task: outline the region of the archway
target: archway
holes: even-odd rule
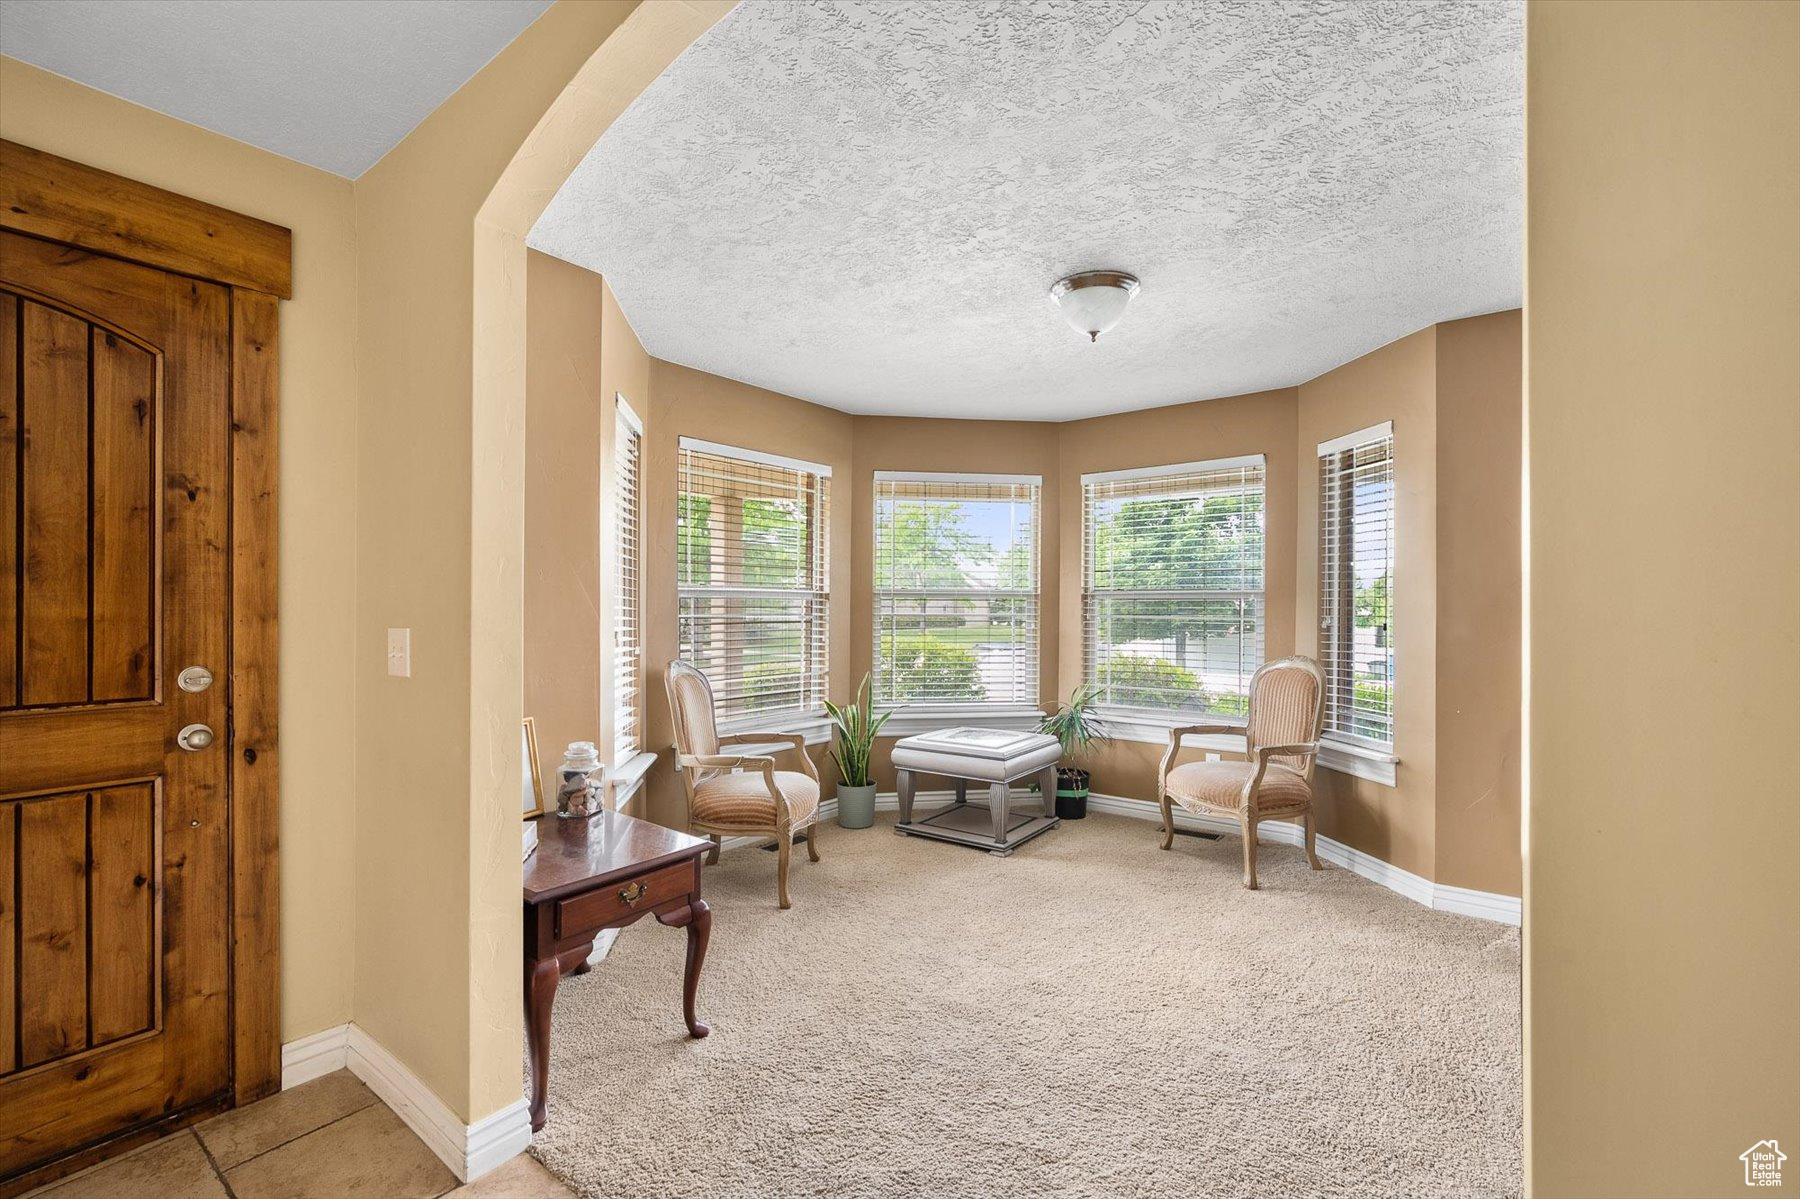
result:
[[[551,198],[608,127],[681,52],[735,6],[736,0],[660,0],[642,4],[603,42],[551,104],[509,162],[477,212],[473,230],[469,717],[470,1018],[469,1115],[471,1123],[518,1100],[522,1022],[517,981],[521,949],[518,913],[517,790],[523,668],[521,662],[526,310],[525,237]]]

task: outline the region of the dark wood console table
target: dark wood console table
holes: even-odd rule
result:
[[[701,857],[711,849],[711,842],[622,814],[612,813],[591,819],[560,819],[551,813],[539,818],[539,845],[524,864],[524,984],[527,1036],[532,1082],[530,1113],[533,1132],[545,1124],[552,1004],[561,974],[582,972],[597,932],[624,927],[649,914],[670,927],[685,927],[688,936],[682,1010],[690,1036],[704,1038],[710,1030],[696,1019],[697,985],[710,934],[710,907],[701,897]]]

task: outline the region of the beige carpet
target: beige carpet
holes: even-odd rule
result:
[[[889,813],[871,830],[824,829],[818,865],[796,853],[790,912],[775,909],[774,855],[754,848],[727,852],[705,881],[716,919],[699,1001],[711,1038],[687,1041],[678,1015],[683,933],[640,922],[590,975],[565,980],[556,1002],[549,1121],[534,1152],[585,1196],[698,1199],[779,1196],[1512,1196],[1520,1191],[1519,943],[1516,929],[1432,912],[1337,867],[1310,873],[1298,848],[1264,845],[1259,893],[1240,889],[1238,843],[1181,837],[1163,853],[1153,824],[1112,816],[1067,823],[1006,859],[894,834]]]

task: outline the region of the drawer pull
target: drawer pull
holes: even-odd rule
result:
[[[629,906],[633,906],[642,899],[647,889],[644,882],[639,881],[621,889],[618,893],[620,900]]]

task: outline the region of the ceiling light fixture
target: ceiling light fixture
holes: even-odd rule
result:
[[[1137,277],[1119,271],[1097,270],[1072,275],[1055,283],[1050,290],[1050,297],[1057,304],[1068,323],[1079,332],[1085,333],[1096,343],[1100,334],[1108,331],[1118,322],[1140,285]]]

